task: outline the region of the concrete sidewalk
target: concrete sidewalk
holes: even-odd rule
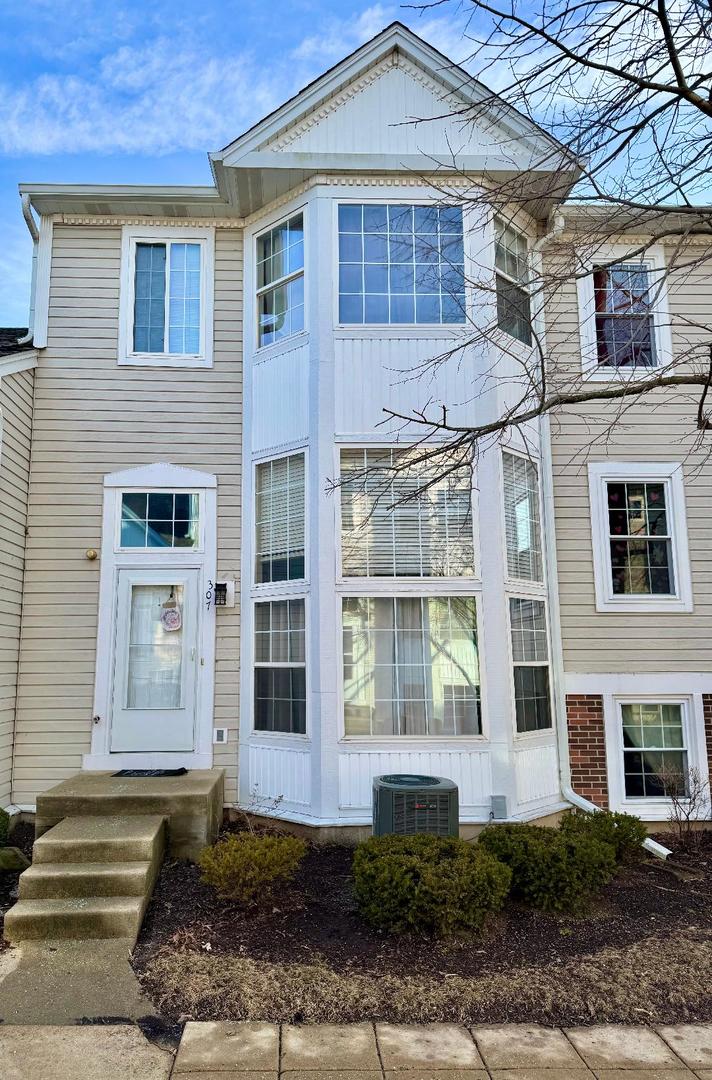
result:
[[[467,1027],[443,1024],[412,1026],[377,1024],[295,1026],[254,1023],[187,1023],[176,1056],[149,1043],[138,1028],[131,1025],[82,1026],[0,1025],[0,1070],[3,1080],[277,1080],[382,1080],[400,1073],[402,1080],[627,1080],[712,1080],[712,1025],[682,1025],[653,1028],[610,1025],[562,1030],[525,1025]]]

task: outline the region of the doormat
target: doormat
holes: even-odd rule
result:
[[[123,769],[111,775],[114,777],[171,777],[184,775],[189,771],[184,767],[173,769]]]

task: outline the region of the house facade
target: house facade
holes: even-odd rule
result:
[[[704,449],[678,445],[673,430],[687,403],[663,400],[653,415],[642,400],[605,447],[585,435],[581,411],[540,419],[481,449],[474,464],[416,421],[417,412],[445,407],[450,424],[465,427],[499,417],[523,379],[520,354],[532,345],[517,302],[524,264],[540,266],[554,206],[544,195],[515,229],[466,199],[471,186],[535,166],[558,191],[574,185],[578,172],[565,151],[502,103],[490,120],[464,126],[459,115],[486,92],[424,42],[396,23],[212,157],[214,187],[21,186],[25,215],[38,235],[29,341],[1,357],[0,555],[0,803],[31,813],[38,794],[82,770],[223,767],[227,803],[314,827],[369,825],[372,777],[386,773],[438,774],[458,782],[462,826],[545,818],[584,798],[658,819],[669,803],[649,779],[654,762],[707,772],[705,702],[712,693],[712,583],[706,574],[708,475]],[[584,286],[534,317],[565,363],[581,365],[591,331]],[[641,515],[655,495],[668,512],[671,533],[641,534],[637,518],[618,542],[634,544],[612,564],[608,499],[619,493]],[[711,278],[704,268],[668,303],[708,305]],[[504,337],[485,346],[472,329],[478,320],[498,321]],[[640,535],[666,556],[640,576]],[[653,326],[659,357],[667,340],[663,321]]]

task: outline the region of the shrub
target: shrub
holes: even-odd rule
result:
[[[10,816],[4,809],[0,809],[0,846],[6,845],[9,837]]]
[[[569,813],[561,822],[561,831],[569,836],[590,836],[614,847],[617,864],[630,864],[642,858],[643,854],[642,842],[647,838],[647,831],[638,817],[629,814],[603,811],[595,813]]]
[[[356,898],[362,917],[374,927],[395,933],[411,930],[445,935],[457,930],[479,929],[488,913],[501,909],[509,889],[512,872],[489,853],[475,844],[456,838],[446,838],[422,834],[411,836],[391,835],[371,838],[358,846],[353,863]]]
[[[615,871],[615,849],[610,845],[593,836],[528,825],[492,825],[483,830],[478,843],[512,869],[512,895],[542,910],[565,911],[581,910],[590,896],[596,894],[612,877]]]
[[[305,841],[290,835],[255,834],[246,832],[227,836],[202,852],[199,861],[204,882],[214,887],[219,897],[248,906],[267,898],[276,884],[292,879],[306,853]]]

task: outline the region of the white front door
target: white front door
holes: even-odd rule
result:
[[[195,747],[197,670],[201,660],[198,655],[199,569],[138,570],[121,568],[118,572],[117,612],[113,675],[110,752],[146,752],[193,751]]]

